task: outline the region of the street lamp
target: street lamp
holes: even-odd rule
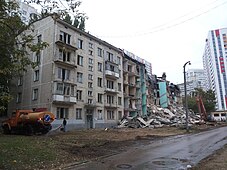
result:
[[[183,71],[184,75],[184,84],[185,98],[185,102],[186,116],[186,127],[187,133],[189,131],[188,122],[188,108],[187,93],[186,79],[186,75],[185,68],[187,64],[191,65],[191,62],[189,61],[185,63],[183,67],[184,73]]]

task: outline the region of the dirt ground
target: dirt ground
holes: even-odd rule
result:
[[[152,140],[154,141],[169,136],[187,133],[185,129],[173,127],[163,127],[154,129],[144,128],[139,128],[135,129],[133,128],[111,129],[101,129],[79,130],[65,132],[53,131],[43,136],[34,136],[0,135],[1,140],[6,142],[11,141],[12,144],[7,151],[4,147],[5,158],[8,154],[10,160],[6,159],[2,160],[2,167],[6,167],[12,169],[50,169],[67,169],[67,168],[83,162],[99,159],[103,157],[119,153],[125,151],[138,144],[141,145],[145,145]],[[226,169],[227,165],[227,146],[206,159],[205,159],[196,167],[193,169]],[[195,133],[211,129],[222,126],[227,126],[227,123],[222,124],[210,123],[209,124],[197,125],[190,129],[190,133]],[[21,140],[32,143],[31,151],[33,149],[32,153],[29,152],[28,147],[30,145],[23,145],[18,146],[18,143],[21,143]],[[29,153],[34,156],[30,157],[23,157]],[[48,152],[52,151],[52,159],[50,159],[51,154]],[[1,156],[0,158],[0,170],[1,168]],[[39,154],[38,151],[44,151]],[[33,152],[36,152],[35,157]],[[12,150],[11,146],[15,148]],[[46,151],[47,147],[49,151]],[[13,154],[14,158],[11,158]]]
[[[137,144],[145,144],[152,140],[157,140],[165,137],[174,135],[185,134],[187,130],[174,127],[164,127],[155,129],[144,128],[132,129],[128,128],[118,129],[111,129],[105,130],[101,129],[81,130],[74,131],[63,133],[63,132],[57,135],[53,134],[48,135],[55,140],[59,141],[63,145],[61,148],[69,157],[73,158],[73,160],[68,159],[66,163],[58,167],[57,169],[60,169],[64,167],[71,166],[70,160],[73,164],[73,165],[81,162],[86,161],[97,159],[101,157],[110,155],[118,153],[126,150],[130,147]],[[224,148],[225,152],[221,152],[219,151],[210,157],[203,160],[201,164],[194,168],[202,169],[205,167],[202,165],[206,164],[208,169],[214,167],[210,169],[216,169],[215,166],[209,166],[209,164],[213,164],[214,158],[219,159],[215,163],[217,164],[220,158],[225,159],[227,158],[227,147]],[[218,127],[223,126],[223,124],[214,124],[212,123],[210,124],[195,126],[190,130],[190,133],[195,133],[201,131],[212,129]],[[223,165],[223,159],[220,164],[220,170]],[[227,167],[226,164],[224,164],[224,167]],[[221,155],[224,154],[224,156]]]

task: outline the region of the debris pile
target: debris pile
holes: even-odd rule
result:
[[[160,108],[156,106],[153,106],[152,111],[152,113],[144,117],[139,116],[135,117],[124,117],[119,121],[118,128],[126,127],[133,128],[146,128],[144,127],[152,128],[156,128],[164,126],[174,126],[176,127],[185,126],[186,122],[186,115],[185,110],[181,107],[177,107],[169,109]],[[191,125],[196,124],[204,123],[203,119],[202,121],[200,117],[200,116],[195,114],[193,111],[189,110],[188,113],[188,120],[189,126],[193,126]]]

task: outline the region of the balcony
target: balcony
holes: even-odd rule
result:
[[[120,76],[119,73],[109,70],[105,70],[105,73],[106,77],[114,79],[119,79]]]
[[[96,102],[92,102],[94,103],[85,103],[84,107],[87,108],[96,108],[97,107]]]
[[[119,90],[115,89],[108,88],[106,86],[105,91],[105,92],[112,93],[118,93],[118,91]]]
[[[109,103],[105,103],[104,106],[105,108],[109,108],[116,109],[117,108],[117,104]]]
[[[57,95],[53,95],[53,102],[57,103],[68,104],[74,104],[78,101],[76,101],[76,97],[72,96]]]
[[[68,49],[71,50],[75,51],[78,49],[76,47],[69,44],[67,44],[62,41],[59,40],[55,42],[57,45]]]
[[[54,60],[55,63],[60,64],[64,66],[73,68],[77,68],[76,63],[75,65],[75,61],[65,61],[56,57]]]

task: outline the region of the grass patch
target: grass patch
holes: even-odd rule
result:
[[[29,136],[9,135],[1,135],[0,138],[0,169],[36,169],[45,168],[45,166],[57,159],[58,155],[59,156],[57,151],[56,150],[56,143],[50,138],[43,137],[37,136]]]

